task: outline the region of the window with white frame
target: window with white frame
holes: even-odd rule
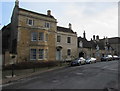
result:
[[[70,56],[71,54],[71,49],[68,49],[67,51],[67,55]]]
[[[61,42],[61,36],[58,35],[57,38],[57,42]]]
[[[48,49],[45,49],[45,57],[47,60],[48,56]]]
[[[44,41],[44,33],[43,32],[39,32],[39,41]]]
[[[32,32],[31,35],[31,41],[37,41],[37,32]]]
[[[46,41],[48,41],[48,34],[46,34]]]
[[[40,59],[44,59],[44,49],[39,49],[38,53],[39,55],[38,59],[39,58]]]
[[[45,22],[45,28],[50,28],[50,23],[49,22]]]
[[[36,58],[36,49],[31,49],[30,52],[30,58],[31,60],[35,60]]]
[[[34,26],[34,20],[30,19],[27,19],[27,24],[32,26],[33,24]]]

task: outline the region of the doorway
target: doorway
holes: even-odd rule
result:
[[[80,52],[79,55],[79,57],[84,57],[84,55],[85,57],[84,52]]]

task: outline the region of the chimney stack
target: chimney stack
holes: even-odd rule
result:
[[[86,38],[86,34],[84,30],[83,37],[84,38]]]
[[[15,6],[18,6],[19,8],[19,1],[17,0],[15,2]]]
[[[97,34],[96,39],[98,42],[99,40],[99,36]]]
[[[69,23],[69,29],[72,29],[72,25],[73,24]]]
[[[93,40],[95,40],[95,35],[93,35]]]
[[[48,16],[51,16],[51,10],[48,10],[47,13]]]

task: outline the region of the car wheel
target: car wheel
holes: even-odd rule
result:
[[[92,63],[90,60],[90,65]]]
[[[79,67],[81,64],[81,62],[79,62]]]

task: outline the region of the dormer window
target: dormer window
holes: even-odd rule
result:
[[[83,42],[81,40],[79,43],[79,47],[83,47]]]
[[[27,24],[31,26],[35,25],[34,24],[34,20],[30,19],[27,19]]]

